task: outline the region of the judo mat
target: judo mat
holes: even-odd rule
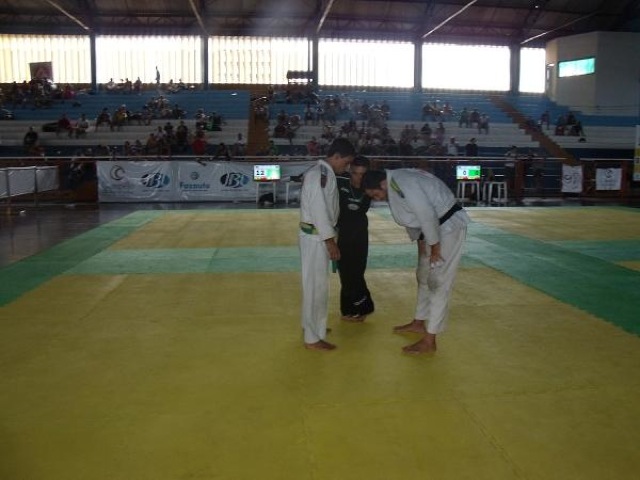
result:
[[[386,206],[370,210],[370,252],[367,278],[377,309],[362,325],[339,321],[337,275],[331,275],[330,340],[339,346],[331,353],[303,349],[299,315],[301,304],[296,209],[137,211],[0,270],[0,480],[159,480],[224,479],[366,480],[638,479],[640,461],[640,210],[613,207],[469,208],[472,222],[452,297],[448,330],[439,337],[437,354],[417,357],[401,354],[401,347],[416,340],[415,336],[392,334],[392,326],[411,321],[414,306],[416,248],[391,218]]]

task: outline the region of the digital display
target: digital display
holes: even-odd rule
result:
[[[254,165],[254,174],[253,178],[255,182],[262,182],[277,181],[281,179],[281,165]]]
[[[595,71],[595,57],[581,59],[568,61],[562,61],[558,63],[558,73],[559,77],[566,77],[593,74]]]
[[[458,165],[460,166],[456,166],[456,180],[480,180],[481,176],[481,167],[478,165],[469,166],[471,165],[462,166]]]

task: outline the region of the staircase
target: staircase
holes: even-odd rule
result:
[[[541,130],[531,130],[527,128],[527,118],[502,97],[498,96],[490,96],[489,98],[495,106],[499,108],[508,116],[531,136],[533,140],[538,142],[551,156],[562,159],[562,163],[569,165],[577,165],[578,161],[574,156],[559,145],[550,138]]]

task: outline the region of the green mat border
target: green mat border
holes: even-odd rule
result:
[[[636,335],[640,335],[640,273],[610,262],[625,260],[640,260],[640,240],[584,241],[539,241],[476,222],[470,224],[463,267],[486,266],[501,272],[560,301],[581,309]],[[146,210],[132,213],[66,241],[41,253],[10,265],[0,270],[0,307],[58,275],[65,274],[181,273],[185,271],[208,273],[290,271],[300,270],[297,247],[263,247],[196,249],[167,250],[105,251],[109,246],[163,215],[202,212],[227,214],[230,210],[188,210],[150,211]],[[413,268],[415,264],[415,246],[408,243],[400,245],[371,245],[369,268]],[[158,268],[172,258],[179,258],[185,268]],[[544,208],[615,208],[638,213],[637,209],[622,207],[539,207]],[[374,214],[391,221],[389,210],[375,209]],[[263,213],[276,214],[289,210],[271,210]],[[124,261],[126,268],[117,267],[119,258]],[[126,261],[133,256],[139,257],[139,262]],[[235,210],[239,214],[256,210]],[[115,264],[117,268],[105,268]]]

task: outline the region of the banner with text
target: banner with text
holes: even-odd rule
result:
[[[253,178],[253,164],[249,163],[178,160],[170,161],[141,160],[136,161],[97,161],[97,167],[99,202],[138,202],[241,201],[255,200],[258,190]],[[284,190],[291,176],[298,176],[305,172],[314,162],[301,161],[282,164],[282,181],[276,183],[276,188],[281,194]]]

